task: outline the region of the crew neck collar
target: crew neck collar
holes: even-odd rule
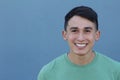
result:
[[[83,65],[78,65],[70,61],[70,59],[68,57],[68,53],[65,54],[65,58],[68,64],[71,65],[75,67],[87,67],[91,66],[96,63],[98,56],[97,52],[95,51],[94,50],[94,55],[95,55],[93,59],[90,63]]]

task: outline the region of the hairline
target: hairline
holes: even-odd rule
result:
[[[67,31],[68,23],[72,17],[73,19],[74,16],[78,16],[88,20],[96,25],[95,26],[96,31],[98,31],[98,28],[96,27],[98,27],[96,22],[94,21],[92,21],[82,16],[78,15],[74,15],[70,18],[69,19],[66,23],[65,21],[65,25],[63,26],[65,26],[64,31]]]

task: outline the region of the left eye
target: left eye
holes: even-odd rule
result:
[[[92,32],[89,30],[85,30],[85,32]]]

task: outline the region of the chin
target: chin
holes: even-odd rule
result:
[[[87,52],[75,52],[74,54],[81,56],[83,56],[87,54]]]

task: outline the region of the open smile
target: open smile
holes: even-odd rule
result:
[[[89,43],[75,43],[75,46],[80,49],[84,49],[87,45]]]

